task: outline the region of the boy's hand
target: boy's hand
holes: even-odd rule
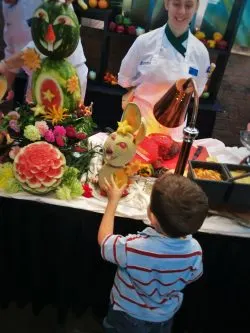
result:
[[[127,185],[125,184],[120,188],[117,186],[114,180],[113,175],[111,175],[111,179],[110,184],[105,177],[105,180],[104,178],[105,184],[105,185],[104,189],[106,193],[109,200],[110,201],[115,202],[113,201],[118,202],[122,196],[123,193]]]
[[[6,76],[5,77],[8,83],[8,89],[10,90],[12,86],[14,80],[16,76],[16,74],[9,71],[8,72],[7,66],[4,61],[1,61],[0,64],[0,75]]]

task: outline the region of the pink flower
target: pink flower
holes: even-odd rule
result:
[[[82,140],[86,139],[87,135],[85,133],[81,132],[80,132],[76,134],[76,138],[80,140]]]
[[[67,137],[71,138],[75,138],[77,133],[76,132],[75,128],[71,125],[70,125],[66,127],[66,133]]]
[[[44,137],[46,132],[50,129],[49,128],[46,122],[47,121],[36,121],[35,123],[35,127],[38,129],[41,136]]]
[[[11,112],[7,112],[9,113],[7,114],[10,119],[16,120],[20,118],[20,116],[18,112],[16,111],[9,111]]]
[[[56,127],[55,125],[53,132],[55,136],[55,137],[60,136],[64,136],[66,135],[66,131],[64,127],[62,126],[57,125]]]
[[[13,146],[10,151],[9,154],[9,156],[13,161],[16,155],[17,155],[21,148],[18,146]]]
[[[17,120],[13,119],[9,121],[9,127],[17,133],[21,132],[20,131],[20,127],[18,123],[17,124]]]
[[[45,140],[52,143],[55,142],[55,138],[54,134],[52,130],[47,130],[44,135]]]
[[[56,136],[55,139],[58,146],[63,147],[65,144],[63,136]]]

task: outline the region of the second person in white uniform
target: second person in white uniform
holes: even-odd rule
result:
[[[30,28],[28,22],[32,17],[34,11],[42,2],[42,0],[2,0],[2,9],[4,22],[4,26],[3,37],[5,44],[4,54],[4,58],[7,59],[13,55],[21,50],[26,44],[32,40]],[[13,69],[8,72],[8,80],[10,85],[11,85],[17,74],[20,69]]]

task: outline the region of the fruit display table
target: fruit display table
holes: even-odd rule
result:
[[[90,305],[98,316],[103,316],[107,309],[109,301],[109,294],[112,284],[116,267],[102,260],[97,242],[97,232],[105,205],[105,198],[82,198],[70,201],[62,201],[46,196],[38,196],[23,194],[8,195],[1,192],[0,207],[0,265],[1,269],[0,280],[0,302],[3,307],[7,306],[11,301],[16,301],[19,306],[24,306],[27,302],[32,302],[34,312],[38,313],[46,304],[52,304],[58,309],[58,319],[61,324],[66,318],[67,312],[71,309],[78,314],[82,314]],[[248,282],[250,271],[250,264],[245,259],[245,254],[250,252],[250,230],[236,223],[231,219],[222,218],[217,216],[207,218],[201,230],[195,236],[202,245],[204,253],[204,275],[199,281],[185,290],[184,303],[176,318],[175,331],[179,333],[189,330],[193,332],[229,332],[234,328],[240,329],[244,327],[248,319],[250,290]],[[146,216],[141,209],[130,207],[125,203],[119,205],[115,226],[115,232],[125,235],[143,229],[146,225],[140,220],[145,220]],[[217,148],[210,146],[209,151],[217,150],[221,156],[228,150],[227,159],[233,158],[229,150],[216,141]],[[232,152],[238,151],[235,147]],[[218,326],[213,326],[216,321]]]
[[[36,195],[25,192],[21,192],[10,194],[0,190],[0,196],[5,198],[29,201],[57,206],[70,208],[103,214],[106,206],[107,198],[101,195],[98,187],[93,190],[93,197],[89,198],[83,197],[79,197],[73,200],[60,200],[56,198],[54,194],[40,195]],[[137,177],[134,184],[130,186],[129,194],[125,197],[121,199],[117,209],[116,216],[124,218],[131,218],[134,220],[140,220],[148,225],[147,214],[147,208],[150,197],[150,191],[153,183],[151,178]],[[199,231],[203,232],[244,237],[250,237],[250,229],[245,228],[239,223],[240,217],[238,216],[234,218],[231,215],[224,212],[213,212],[207,218]],[[247,149],[243,147],[239,148],[235,147],[226,147],[221,141],[214,139],[202,139],[195,142],[194,147],[200,146],[207,147],[205,155],[200,155],[201,159],[206,159],[210,154],[219,161],[217,162],[234,163],[239,163],[244,157],[248,155]],[[92,161],[89,173],[93,178],[98,172],[99,167],[102,163],[102,155],[96,155]],[[108,134],[100,132],[89,139],[90,145],[102,145]],[[168,166],[173,167],[172,160],[177,162],[177,158],[167,161]]]

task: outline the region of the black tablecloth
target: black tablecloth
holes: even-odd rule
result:
[[[92,307],[94,312],[100,316],[105,314],[109,300],[109,293],[111,288],[116,267],[102,260],[97,242],[97,232],[101,218],[100,214],[69,208],[19,200],[0,198],[0,302],[3,307],[8,306],[9,302],[16,301],[19,306],[32,302],[34,312],[38,313],[46,304],[52,304],[57,307],[60,321],[64,319],[69,309],[73,310],[76,314],[81,315],[88,306]],[[235,330],[239,333],[248,323],[248,318],[250,311],[249,297],[250,293],[249,281],[250,275],[250,262],[247,257],[250,252],[250,240],[246,239],[198,233],[195,236],[202,245],[204,253],[204,275],[200,280],[186,288],[183,306],[176,317],[175,326],[175,331],[179,333],[188,330],[192,332],[227,332]],[[115,232],[123,234],[133,233],[145,227],[142,222],[131,219],[116,218]]]

